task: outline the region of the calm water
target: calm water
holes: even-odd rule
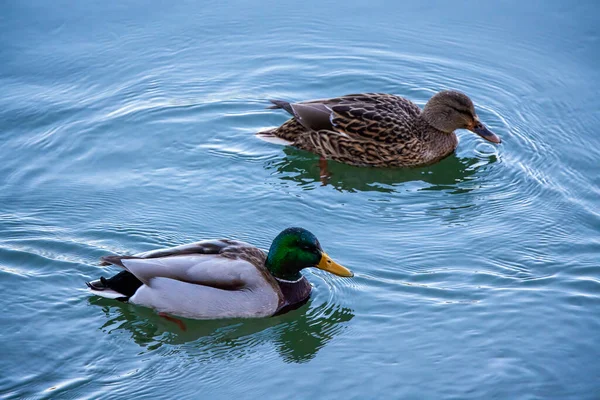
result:
[[[292,4],[280,1],[130,2],[0,2],[0,308],[0,398],[258,398],[433,398],[554,398],[599,399],[600,393],[600,7],[596,1],[432,2],[326,2],[309,0]],[[308,305],[286,315],[263,320],[206,322],[189,321],[186,333],[148,309],[88,296],[83,281],[117,271],[96,265],[99,256],[109,253],[132,253],[206,238],[230,236],[265,247],[281,229],[298,224],[314,232],[330,255],[356,272],[355,279],[341,279],[319,272],[306,272],[316,291]],[[364,91],[396,93],[423,105],[435,90],[454,87],[471,95],[482,118],[505,142],[497,148],[462,130],[457,153],[435,166],[411,170],[373,170],[331,163],[331,184],[321,187],[316,155],[259,141],[252,133],[285,122],[285,113],[264,110],[267,98],[302,100]]]

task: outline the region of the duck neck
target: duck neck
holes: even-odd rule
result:
[[[276,252],[269,252],[265,265],[267,269],[275,278],[286,281],[297,281],[303,277],[303,276],[297,268],[293,268],[286,264]]]
[[[422,140],[426,143],[429,149],[435,153],[436,157],[440,156],[444,156],[455,150],[458,144],[458,138],[454,132],[446,132],[438,129],[426,120],[425,116],[421,116],[420,122],[423,129],[419,130],[422,136]]]
[[[428,113],[426,108],[422,113],[420,117],[420,121],[425,131],[433,132],[442,135],[452,135],[454,131],[447,132],[442,125],[438,119],[431,115],[433,113]]]

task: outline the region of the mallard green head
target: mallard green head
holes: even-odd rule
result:
[[[433,127],[443,132],[450,133],[457,129],[468,129],[485,139],[493,143],[501,143],[501,139],[487,128],[479,119],[475,111],[473,103],[469,97],[461,92],[448,90],[435,94],[427,103],[423,111],[423,118]]]
[[[353,273],[349,270],[333,261],[322,249],[318,239],[310,232],[302,228],[288,228],[283,231],[273,240],[267,257],[266,266],[272,275],[277,278],[292,281],[299,280],[302,276],[300,272],[303,268],[311,267],[315,267],[329,272],[336,275],[346,277],[352,277]]]

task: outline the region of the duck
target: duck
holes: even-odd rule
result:
[[[319,155],[322,161],[331,160],[357,166],[384,167],[419,167],[433,164],[452,154],[458,145],[458,139],[455,133],[456,129],[468,129],[490,142],[497,144],[501,143],[501,139],[483,124],[476,113],[472,100],[464,93],[454,90],[444,90],[433,95],[423,109],[408,99],[391,94],[377,93],[349,94],[341,97],[292,103],[282,100],[269,100],[273,104],[267,109],[283,109],[293,117],[280,126],[257,134],[262,139],[293,146]]]
[[[95,295],[152,308],[168,319],[174,316],[195,319],[260,318],[278,315],[299,307],[309,300],[312,286],[301,272],[304,268],[314,267],[342,277],[353,277],[353,272],[332,260],[323,250],[316,236],[304,228],[291,227],[284,230],[276,236],[267,252],[245,242],[229,239],[205,240],[185,245],[155,250],[131,256],[112,255],[101,257],[102,265],[120,266],[124,270],[109,278],[103,277],[86,283],[90,292]]]

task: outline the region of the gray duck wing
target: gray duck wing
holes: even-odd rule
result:
[[[262,250],[243,242],[223,239],[221,240],[208,240],[164,249],[160,249],[129,256],[122,256],[114,255],[101,257],[102,265],[117,265],[129,271],[146,285],[154,277],[164,277],[179,280],[185,282],[229,290],[234,290],[247,285],[251,280],[247,277],[255,275],[255,271],[264,269],[265,254]]]
[[[125,259],[126,258],[156,258],[173,256],[197,254],[218,254],[232,247],[250,247],[250,245],[244,242],[237,241],[226,239],[217,239],[213,240],[206,240],[178,246],[167,248],[153,250],[136,254],[132,256],[107,256],[101,257],[101,265],[107,265],[114,264],[123,266],[116,261],[121,258]]]

